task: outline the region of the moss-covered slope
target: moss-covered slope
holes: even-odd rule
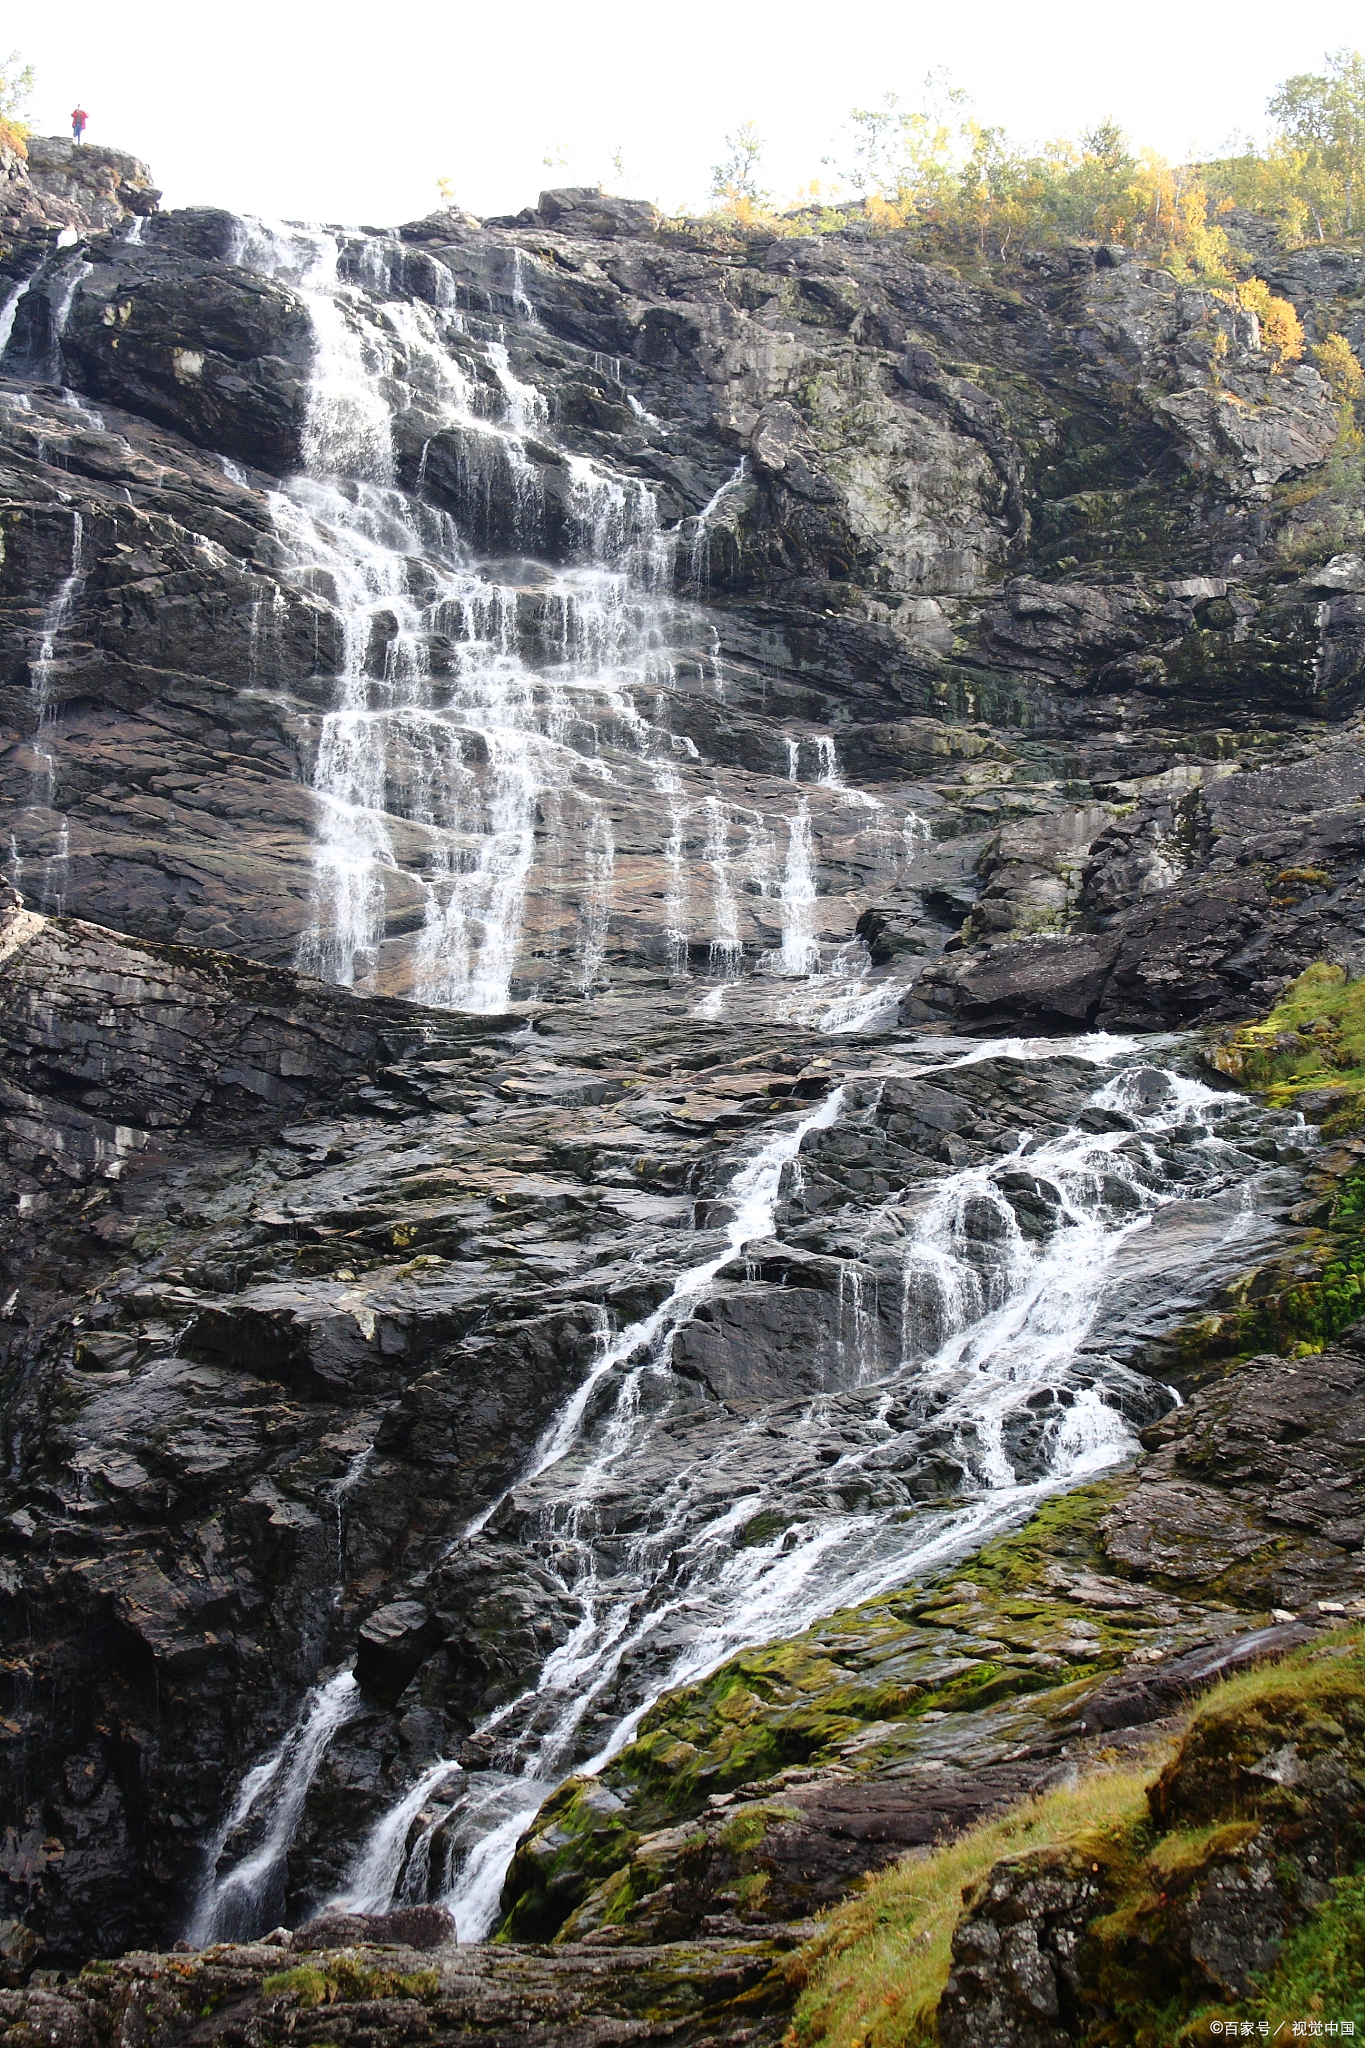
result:
[[[1190,1651],[1358,1594],[1365,1487],[1365,1355],[1343,1346],[1295,1363],[1265,1356],[1232,1380],[1218,1379],[1146,1434],[1149,1451],[1136,1470],[1046,1502],[1019,1532],[989,1545],[939,1585],[912,1587],[838,1614],[800,1638],[738,1655],[700,1685],[664,1697],[644,1721],[639,1737],[595,1778],[572,1778],[543,1808],[508,1872],[502,1938],[571,1940],[613,1929],[616,1940],[651,1941],[800,1920],[908,1848],[927,1846],[1012,1803],[1093,1750],[1106,1729],[1161,1717],[1160,1676]],[[1101,1703],[1145,1687],[1152,1699],[1113,1715]]]
[[[1227,1682],[1197,1707],[1173,1754],[1158,1773],[1111,1767],[1044,1795],[927,1859],[886,1872],[834,1915],[791,1968],[802,1985],[791,2048],[892,2048],[939,2041],[946,2048],[1039,2048],[1046,2043],[1143,2048],[1251,2032],[1274,2035],[1284,2021],[1364,2023],[1361,1956],[1365,1933],[1365,1641],[1351,1630]]]

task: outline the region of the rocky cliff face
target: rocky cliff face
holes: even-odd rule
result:
[[[80,144],[63,137],[31,137],[25,145],[23,156],[8,146],[0,155],[0,220],[7,236],[41,235],[50,228],[73,235],[124,227],[132,220],[154,214],[162,194],[152,185],[149,167],[128,153],[96,145]]]
[[[971,910],[969,957],[927,979],[916,1000],[964,1015],[1021,1005],[1118,1023],[1227,1012],[1314,955],[1351,949],[1354,907],[1334,886],[1349,840],[1350,759],[1310,765],[1361,695],[1361,564],[1325,546],[1338,411],[1314,369],[1272,370],[1253,318],[1108,250],[1038,258],[1003,285],[968,284],[862,232],[772,241],[669,231],[645,209],[560,193],[514,224],[439,215],[390,237],[266,234],[219,214],[154,216],[69,250],[15,243],[5,368],[35,379],[6,406],[13,878],[31,902],[163,938],[312,966],[355,985],[441,998],[661,987],[695,972],[731,1011],[761,979],[811,980],[830,998],[938,954]],[[1134,967],[1133,956],[1197,946],[1207,968],[1196,989]],[[1307,268],[1296,286],[1311,326],[1362,280]],[[1299,780],[1223,790],[1220,778],[1289,757]],[[1098,938],[1064,952],[997,942],[1058,932]],[[1304,809],[1328,814],[1296,860],[1295,824]],[[1327,882],[1277,881],[1296,864]]]
[[[0,327],[2,702],[10,902],[0,943],[6,1191],[6,1743],[10,1944],[20,1963],[296,1922],[321,1905],[454,1898],[466,1934],[490,1928],[515,1843],[567,1772],[629,1745],[656,1698],[744,1649],[939,1568],[1056,1488],[1122,1460],[1164,1410],[1169,1333],[1287,1225],[1314,1133],[1209,1084],[1194,1051],[1100,1036],[984,1044],[961,1031],[1142,1032],[1246,1014],[1314,958],[1359,972],[1365,562],[1347,549],[1337,405],[1313,369],[1272,363],[1252,317],[1108,248],[1023,257],[1007,277],[963,279],[866,230],[779,238],[661,222],[647,206],[565,191],[504,222],[442,213],[389,234],[268,227],[209,210],[160,215],[143,166],[38,144],[9,173]],[[1305,323],[1349,327],[1359,259],[1284,259]]]

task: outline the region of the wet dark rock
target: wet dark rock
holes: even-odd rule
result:
[[[862,1879],[912,1850],[936,1845],[1019,1800],[1046,1777],[1048,1764],[1036,1760],[968,1772],[930,1765],[895,1782],[867,1782],[847,1772],[790,1771],[769,1791],[735,1800],[719,1800],[695,1821],[641,1838],[629,1862],[578,1905],[556,1943],[600,1937],[606,1929],[621,1943],[646,1945],[720,1931],[722,1919],[735,1931],[803,1921],[848,1895]],[[530,1921],[517,1920],[517,1932],[531,1933]]]
[[[1235,1673],[1280,1656],[1314,1639],[1322,1625],[1315,1615],[1307,1620],[1279,1624],[1143,1669],[1135,1667],[1106,1682],[1088,1699],[1079,1723],[1085,1735],[1148,1724],[1176,1711],[1197,1693]]]
[[[382,1914],[323,1913],[294,1935],[288,1946],[294,1954],[357,1946],[377,1946],[422,1951],[437,1950],[451,1946],[457,1938],[453,1917],[442,1908],[434,1906],[407,1906]]]
[[[263,2045],[291,2043],[314,2024],[314,2009],[325,2006],[326,2038],[338,2044],[438,2042],[458,2037],[506,2047],[536,2031],[569,2048],[616,2048],[624,2039],[648,2048],[680,2043],[682,2048],[777,2048],[793,1998],[774,1941],[716,1937],[654,1950],[633,1949],[618,1962],[598,1946],[546,1952],[398,1941],[399,1913],[377,1921],[339,1921],[335,1932],[349,1936],[365,1928],[379,1936],[360,1945],[306,1949],[298,1956],[267,1939],[250,1945],[224,1944],[202,1954],[138,1954],[88,1970],[61,1990],[0,1991],[0,2022],[22,2039],[36,2035],[60,2048],[112,2048],[120,2040],[151,2033],[168,2044],[239,2039],[242,2028]]]
[[[1328,1579],[1347,1598],[1362,1584],[1361,1548],[1365,1541],[1365,1466],[1362,1462],[1361,1421],[1365,1413],[1365,1362],[1357,1351],[1336,1347],[1298,1359],[1256,1358],[1143,1432],[1150,1453],[1141,1468],[1140,1484],[1106,1524],[1105,1543],[1115,1562],[1172,1585],[1195,1578],[1273,1607],[1297,1610]]]
[[[618,234],[635,235],[655,229],[660,223],[659,211],[649,202],[618,198],[594,188],[559,188],[540,193],[536,211],[544,225],[567,235],[600,237]]]
[[[362,1692],[382,1705],[393,1707],[411,1679],[443,1638],[441,1625],[420,1602],[411,1599],[391,1602],[371,1614],[359,1628],[355,1678]]]
[[[1124,818],[1103,806],[1003,828],[981,861],[988,883],[972,912],[971,930],[987,941],[929,968],[916,991],[977,1022],[1023,1015],[1044,1023],[1083,1022],[1109,1029],[1143,1029],[1247,1013],[1315,957],[1355,959],[1351,919],[1356,915],[1365,763],[1353,742],[1342,739],[1291,765],[1196,781],[1155,795]],[[1065,936],[1030,936],[1048,924],[1073,927]],[[1126,799],[1134,785],[1119,782],[1104,794]]]
[[[179,258],[159,265],[154,252],[112,244],[81,284],[63,338],[63,350],[83,392],[183,435],[196,445],[277,474],[298,467],[306,378],[312,337],[303,310],[291,292],[234,268]]]

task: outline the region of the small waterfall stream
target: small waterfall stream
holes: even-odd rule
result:
[[[397,1899],[444,1898],[467,1940],[488,1933],[514,1843],[546,1796],[574,1769],[594,1769],[628,1742],[660,1693],[699,1678],[741,1647],[799,1631],[823,1615],[906,1582],[1010,1525],[1050,1492],[1106,1469],[1133,1453],[1135,1427],[1159,1414],[1170,1397],[1115,1358],[1105,1313],[1127,1288],[1195,1286],[1250,1249],[1259,1228],[1254,1189],[1268,1170],[1238,1143],[1251,1110],[1243,1099],[1144,1063],[1136,1044],[1101,1037],[1035,1049],[999,1041],[900,1068],[919,1077],[1006,1053],[1079,1053],[1095,1062],[1098,1082],[1081,1122],[871,1208],[839,1282],[834,1345],[807,1392],[763,1394],[738,1411],[704,1392],[680,1352],[694,1317],[782,1251],[772,1240],[780,1203],[793,1192],[824,1132],[855,1127],[875,1109],[876,1087],[833,1092],[741,1166],[726,1194],[733,1211],[723,1245],[681,1275],[660,1307],[614,1336],[547,1430],[519,1481],[464,1531],[463,1547],[504,1540],[562,1587],[579,1618],[524,1691],[489,1714],[472,1739],[484,1768],[439,1758],[397,1799],[358,1851],[336,1906],[374,1912]],[[264,1847],[220,1876],[201,1914],[201,1929],[230,1926]],[[278,1755],[302,1756],[315,1699]]]
[[[62,913],[65,907],[69,854],[69,826],[67,816],[56,809],[59,765],[55,747],[53,689],[57,660],[57,641],[66,631],[75,602],[85,581],[85,532],[81,512],[72,510],[69,569],[56,588],[42,621],[35,660],[30,661],[30,695],[35,723],[30,741],[32,808],[47,820],[45,836],[49,848],[41,863],[41,876],[34,891],[40,911]],[[18,889],[25,881],[25,864],[12,831],[9,840],[9,856],[2,867],[7,880]]]

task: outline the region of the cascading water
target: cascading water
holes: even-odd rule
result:
[[[698,1367],[677,1368],[696,1311],[735,1287],[773,1232],[780,1198],[802,1175],[801,1148],[875,1113],[876,1087],[850,1101],[840,1089],[741,1168],[726,1194],[734,1212],[722,1246],[681,1275],[661,1307],[615,1336],[545,1433],[523,1476],[464,1533],[469,1555],[510,1528],[524,1564],[559,1586],[577,1619],[524,1691],[492,1712],[471,1739],[483,1769],[439,1758],[409,1788],[364,1842],[336,1904],[375,1911],[396,1898],[445,1897],[466,1940],[489,1931],[506,1863],[531,1815],[570,1770],[597,1768],[630,1739],[659,1693],[700,1677],[742,1646],[796,1632],[826,1613],[904,1583],[1010,1524],[1047,1493],[1113,1465],[1134,1450],[1133,1424],[1155,1417],[1169,1397],[1114,1358],[1106,1316],[1146,1288],[1197,1285],[1249,1250],[1257,1225],[1249,1190],[1263,1167],[1218,1126],[1248,1105],[1184,1077],[1137,1064],[1133,1044],[1102,1038],[1032,1052],[1069,1051],[1113,1067],[1078,1126],[885,1201],[864,1217],[858,1256],[844,1261],[824,1353],[802,1362],[796,1387],[766,1388],[739,1409],[699,1387]],[[903,1069],[918,1077],[1028,1048],[1007,1042]]]
[[[704,587],[710,583],[710,531],[715,516],[728,496],[742,484],[748,472],[748,458],[742,456],[736,469],[719,487],[697,516],[694,528],[690,553],[690,564],[693,581]]]
[[[786,870],[782,886],[782,898],[786,910],[781,951],[781,969],[784,974],[796,977],[804,976],[818,969],[819,951],[811,929],[811,920],[816,899],[816,889],[811,860],[811,840],[809,812],[804,800],[789,820]]]
[[[531,452],[555,446],[546,398],[514,368],[503,329],[475,334],[441,265],[435,305],[399,295],[405,250],[379,238],[240,223],[233,260],[288,285],[307,307],[315,347],[303,433],[304,472],[270,496],[284,577],[336,616],[340,661],[317,729],[310,778],[317,805],[312,911],[297,954],[300,968],[345,985],[389,990],[449,1008],[504,1011],[520,976],[528,894],[561,878],[546,949],[583,995],[610,985],[615,890],[614,810],[647,816],[670,880],[654,963],[684,977],[694,951],[707,958],[710,980],[727,988],[750,964],[787,982],[810,978],[812,1022],[866,981],[868,959],[857,946],[826,973],[809,929],[816,861],[810,804],[738,811],[710,777],[698,783],[696,746],[669,730],[665,694],[701,677],[713,634],[696,611],[671,599],[677,534],[661,531],[653,488],[561,449],[560,568],[543,566],[547,488]],[[455,447],[470,511],[499,529],[514,557],[477,560],[469,527],[428,501],[430,454]],[[785,826],[790,843],[786,881],[754,886],[745,864]],[[777,950],[742,929],[747,902],[772,901],[782,928]],[[834,808],[860,799],[835,780],[833,742],[819,741],[811,757]],[[694,554],[719,503],[747,474],[743,461],[695,522]],[[510,297],[523,322],[532,317],[519,267]],[[252,674],[269,675],[258,643]]]
[[[19,303],[28,287],[30,281],[26,276],[17,280],[9,287],[0,303],[0,360],[2,360],[10,340]]]
[[[285,1906],[284,1859],[319,1764],[332,1737],[363,1705],[352,1674],[344,1670],[311,1691],[298,1720],[273,1752],[247,1773],[204,1859],[207,1876],[194,1909],[188,1936],[200,1944],[219,1939],[246,1938],[281,1918]],[[216,1868],[234,1832],[255,1822],[258,1834],[253,1847],[218,1881]]]
[[[528,1817],[569,1768],[593,1770],[626,1743],[659,1693],[698,1678],[742,1646],[799,1630],[823,1614],[903,1582],[1014,1520],[1044,1493],[1118,1462],[1135,1448],[1130,1420],[1159,1412],[1163,1396],[1094,1347],[1081,1359],[1126,1246],[1169,1210],[1199,1207],[1205,1256],[1215,1260],[1248,1231],[1247,1156],[1216,1133],[1220,1117],[1245,1105],[1182,1077],[1140,1069],[1119,1074],[1096,1091],[1094,1107],[1119,1113],[1127,1129],[1097,1133],[1077,1128],[1028,1150],[1028,1173],[1052,1203],[1052,1225],[1041,1239],[1026,1237],[999,1181],[1019,1169],[1020,1154],[949,1176],[909,1224],[893,1201],[873,1221],[898,1248],[900,1360],[891,1373],[877,1372],[877,1317],[866,1297],[887,1274],[850,1265],[827,1388],[808,1400],[766,1402],[742,1425],[697,1403],[695,1383],[672,1370],[673,1337],[739,1249],[771,1234],[784,1166],[796,1165],[802,1141],[846,1115],[840,1090],[739,1177],[730,1192],[738,1204],[724,1255],[684,1274],[662,1308],[615,1339],[514,1491],[522,1543],[573,1592],[582,1619],[523,1695],[493,1713],[481,1734],[502,1768],[458,1783],[451,1819],[426,1824],[446,1837],[446,1895],[468,1940],[491,1926],[504,1866]],[[947,1456],[960,1468],[962,1504],[921,1506],[914,1475],[929,1458]],[[347,1896],[377,1898],[372,1847],[366,1846]],[[419,1840],[412,1878],[436,1890],[429,1842]],[[473,1800],[480,1816],[473,1841],[467,1815]],[[624,1474],[633,1475],[634,1497],[622,1501]],[[641,1526],[639,1491],[653,1503]]]
[[[55,811],[58,764],[53,742],[53,694],[57,641],[66,629],[85,576],[84,551],[85,538],[82,514],[73,510],[69,567],[53,596],[41,625],[37,654],[30,667],[30,694],[34,711],[34,731],[31,739],[33,804],[41,812],[51,814],[51,821],[44,835],[50,847],[41,864],[41,878],[35,891],[40,910],[63,912],[69,854],[69,828],[66,816]],[[24,862],[11,835],[11,854],[4,870],[12,886],[19,888],[24,880]]]

